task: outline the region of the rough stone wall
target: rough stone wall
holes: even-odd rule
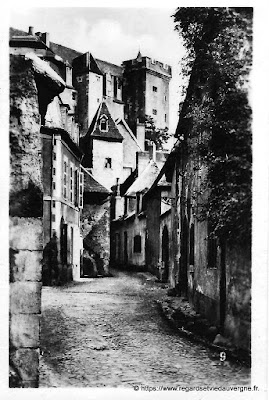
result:
[[[106,276],[109,275],[110,251],[110,205],[109,198],[103,203],[88,204],[84,202],[84,206],[81,217],[81,230],[83,238],[84,248],[92,260],[90,261],[94,264],[91,269],[91,274],[96,276],[97,274]]]
[[[10,155],[11,159],[10,166],[10,359],[11,373],[10,387],[38,387],[40,306],[41,302],[41,265],[43,245],[42,200],[42,187],[41,174],[42,170],[40,124],[40,119],[37,89],[33,71],[30,61],[25,61],[24,57],[12,56],[10,67]]]
[[[250,248],[248,249],[237,246],[235,249],[227,248],[226,253],[226,290],[227,294],[226,315],[224,326],[224,333],[231,338],[234,344],[239,347],[250,351],[251,343],[251,264]]]

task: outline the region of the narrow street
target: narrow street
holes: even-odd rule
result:
[[[182,337],[171,328],[159,313],[155,300],[160,299],[165,293],[167,289],[158,284],[141,279],[138,274],[113,271],[114,277],[84,280],[80,282],[74,282],[62,287],[43,287],[42,299],[41,347],[42,351],[40,370],[40,387],[132,387],[136,385],[148,385],[153,386],[162,385],[215,386],[250,385],[250,369],[228,361],[221,363],[217,354],[199,344],[195,344]]]

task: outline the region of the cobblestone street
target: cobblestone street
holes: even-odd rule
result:
[[[201,345],[193,343],[179,336],[167,323],[159,313],[155,300],[159,299],[166,293],[167,289],[156,283],[141,279],[138,274],[113,271],[114,277],[84,280],[61,287],[43,287],[42,299],[41,347],[42,351],[40,370],[40,387],[132,387],[136,385],[148,385],[153,386],[162,385],[215,386],[250,385],[250,369],[228,361],[221,363],[217,354]]]

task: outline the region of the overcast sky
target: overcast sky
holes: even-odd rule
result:
[[[82,52],[90,51],[96,57],[120,65],[122,61],[136,57],[139,48],[143,56],[148,56],[171,65],[173,77],[170,84],[170,129],[172,133],[175,129],[178,117],[177,112],[180,99],[180,69],[179,62],[185,52],[178,34],[174,29],[174,22],[171,16],[175,12],[175,8],[98,8],[93,7],[83,8],[55,8],[48,7],[44,8],[21,8],[12,9],[10,13],[10,26],[23,30],[28,31],[29,26],[33,26],[35,31],[49,32],[51,41],[70,47]]]

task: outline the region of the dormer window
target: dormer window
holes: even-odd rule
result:
[[[103,115],[100,119],[100,130],[104,132],[107,132],[108,130],[108,119],[106,115]]]

